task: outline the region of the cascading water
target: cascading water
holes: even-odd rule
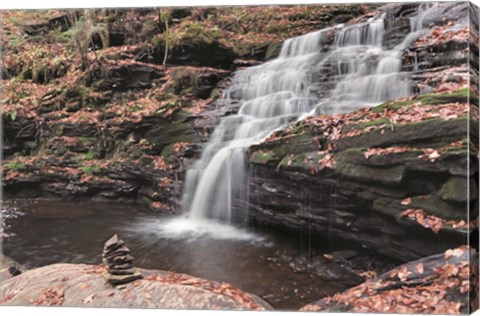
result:
[[[407,96],[411,93],[410,88],[409,73],[401,72],[401,55],[404,49],[422,33],[423,19],[436,5],[423,3],[418,9],[415,16],[411,17],[411,31],[400,44],[391,49],[383,47],[385,30],[385,13],[360,24],[330,28],[286,40],[282,47],[278,58],[261,65],[244,69],[235,74],[230,88],[223,93],[223,102],[238,105],[238,114],[223,117],[203,150],[201,157],[187,172],[183,198],[184,216],[169,223],[164,228],[169,232],[178,234],[184,231],[218,234],[223,234],[230,229],[225,227],[232,219],[232,206],[237,199],[248,199],[245,151],[252,144],[260,141],[277,129],[309,115],[342,113],[374,105],[389,99]],[[329,77],[328,82],[322,82],[321,76],[326,73]],[[331,45],[327,51],[322,50],[323,45]],[[331,35],[335,33],[332,45]],[[234,233],[234,238],[242,235]]]

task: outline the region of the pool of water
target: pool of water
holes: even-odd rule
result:
[[[82,203],[47,201],[5,201],[2,208],[3,240],[3,252],[27,267],[32,268],[59,262],[100,264],[103,243],[116,232],[124,240],[135,258],[135,265],[144,268],[168,270],[231,284],[245,291],[256,294],[278,309],[296,309],[308,303],[346,288],[352,285],[346,274],[342,281],[325,281],[307,267],[316,262],[317,271],[323,261],[316,260],[322,256],[322,252],[314,250],[319,246],[308,241],[308,236],[300,236],[284,232],[280,234],[260,228],[254,230],[236,229],[233,234],[227,227],[222,227],[217,235],[201,234],[175,234],[177,222],[172,227],[172,217],[153,213],[144,206],[106,203]],[[319,268],[333,268],[338,273],[337,266]]]

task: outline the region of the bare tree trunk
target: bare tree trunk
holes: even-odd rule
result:
[[[163,62],[162,64],[164,68],[166,66],[167,56],[168,56],[169,44],[169,33],[168,18],[165,22],[165,30],[164,34],[165,38],[165,50]]]

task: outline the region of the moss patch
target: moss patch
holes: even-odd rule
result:
[[[6,164],[6,165],[9,170],[19,171],[27,169],[25,163],[22,162],[12,161]]]
[[[468,194],[469,190],[468,183],[468,179],[463,177],[452,177],[442,186],[438,193],[443,200],[455,202],[468,202]],[[477,189],[474,181],[470,181],[470,194],[471,192],[470,201],[477,197]]]
[[[351,163],[342,160],[336,159],[337,163],[336,170],[343,176],[347,178],[357,179],[357,180],[369,182],[375,182],[389,184],[399,184],[403,179],[404,174],[405,170],[405,166],[401,166],[403,165],[387,168],[365,166]]]
[[[265,151],[259,150],[261,151],[256,151],[251,154],[250,157],[250,162],[252,163],[266,165],[266,164],[275,163],[279,160],[276,154],[273,150]]]
[[[431,94],[427,94],[419,95],[408,101],[387,101],[371,109],[373,112],[380,113],[384,112],[387,109],[395,111],[405,106],[420,102],[424,105],[435,105],[442,104],[459,102],[460,103],[468,103],[470,99],[476,99],[478,103],[478,98],[473,94],[469,88],[465,88],[449,93]]]
[[[82,166],[78,168],[83,171],[85,173],[91,175],[100,173],[101,171],[100,167],[96,166]]]
[[[428,195],[430,196],[414,197],[413,196],[411,208],[420,208],[424,210],[429,214],[434,215],[447,220],[466,220],[467,214],[468,213],[460,211],[466,207],[466,205],[460,208],[455,205],[442,200],[437,196]]]

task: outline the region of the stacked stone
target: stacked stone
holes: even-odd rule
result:
[[[108,281],[113,284],[118,284],[130,282],[139,278],[142,278],[140,272],[134,268],[134,257],[130,255],[130,249],[125,245],[124,241],[118,238],[116,234],[108,240],[105,243],[102,255],[103,263],[107,265],[108,269],[108,274],[105,276]]]

